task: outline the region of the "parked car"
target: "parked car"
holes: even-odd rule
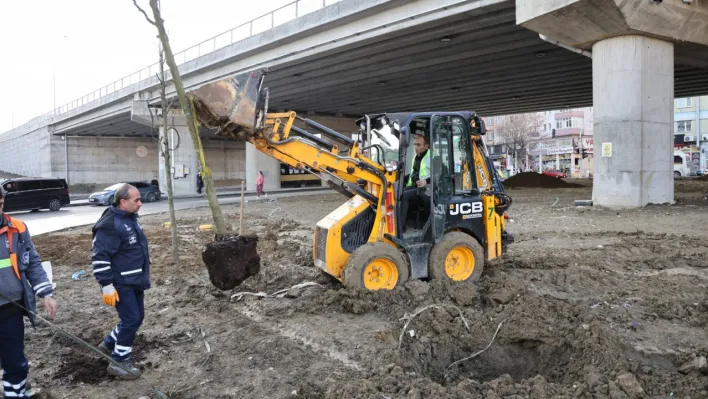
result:
[[[3,210],[7,212],[15,211],[30,210],[48,209],[52,211],[58,211],[63,206],[70,204],[69,189],[68,185],[65,179],[61,178],[15,178],[3,180],[1,184],[6,193],[5,202]]]
[[[688,164],[688,159],[687,155],[681,152],[674,152],[674,170],[673,172],[674,178],[678,178],[685,177],[689,176],[690,172],[690,168]]]
[[[126,183],[132,185],[137,188],[141,195],[142,202],[150,202],[159,201],[161,198],[161,193],[158,187],[153,186],[146,182],[121,182],[107,187],[100,191],[90,194],[89,199],[89,203],[100,205],[109,205],[113,204],[116,191],[121,185]]]
[[[553,169],[547,169],[542,172],[542,174],[553,177],[560,178],[565,178],[567,177],[566,173],[563,172],[559,170]]]

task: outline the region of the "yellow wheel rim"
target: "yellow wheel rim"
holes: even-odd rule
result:
[[[398,280],[398,270],[394,262],[386,258],[376,258],[366,266],[363,273],[364,287],[369,290],[375,290],[386,289],[390,290],[395,287]]]
[[[469,248],[465,246],[455,246],[448,254],[445,261],[445,270],[448,277],[455,281],[465,281],[471,276],[475,268],[475,260],[473,251]]]

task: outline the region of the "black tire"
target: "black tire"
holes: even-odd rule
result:
[[[59,198],[54,198],[49,201],[48,207],[50,211],[59,211],[61,208],[61,202]]]
[[[147,194],[146,198],[147,202],[155,202],[157,199],[156,194],[153,192],[151,192]]]
[[[681,173],[678,171],[674,171],[673,173],[675,178],[679,178],[681,177]]]
[[[347,262],[344,272],[344,282],[345,286],[363,290],[392,289],[405,283],[409,277],[409,266],[405,256],[394,246],[380,242],[365,244],[354,250]],[[391,280],[391,273],[385,273],[380,277],[384,280],[382,283],[374,277],[369,277],[369,284],[367,284],[367,274],[371,271],[369,267],[374,261],[388,263],[392,263],[395,267],[398,275],[395,283]],[[380,285],[379,288],[372,287],[372,285]]]
[[[108,200],[107,206],[111,206],[113,204],[114,200],[114,196],[112,195],[111,195]]]
[[[433,246],[429,258],[428,265],[429,277],[436,279],[443,279],[448,281],[465,282],[476,282],[481,277],[484,267],[484,251],[482,247],[474,237],[462,232],[453,231],[445,234],[442,240]],[[461,265],[456,277],[449,275],[446,269],[446,263],[448,260],[448,255],[458,258],[455,254],[466,256],[472,257],[467,261],[473,261],[471,274],[467,266]],[[472,252],[465,255],[466,249]],[[454,265],[451,271],[455,272]],[[454,249],[456,254],[451,253]]]

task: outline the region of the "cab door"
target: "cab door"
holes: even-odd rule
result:
[[[19,205],[20,209],[38,209],[45,206],[42,202],[43,196],[43,192],[40,180],[20,180],[18,183],[18,199],[21,204]]]
[[[455,191],[455,184],[454,180],[455,170],[452,147],[454,126],[462,120],[463,124],[465,120],[461,115],[444,113],[446,114],[434,114],[431,118],[430,128],[431,174],[431,214],[434,215],[432,224],[433,230],[433,239],[435,243],[439,242],[443,237],[445,231],[446,217],[449,202]]]

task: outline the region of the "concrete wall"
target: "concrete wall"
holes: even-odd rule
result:
[[[236,185],[234,181],[241,180],[246,178],[245,167],[246,163],[245,146],[245,142],[239,142],[217,141],[208,140],[203,142],[206,159],[213,173],[213,177],[217,186],[228,185]]]
[[[69,136],[68,140],[69,160],[69,179],[71,185],[80,184],[111,184],[122,181],[135,180],[149,181],[158,174],[158,164],[157,141],[149,138],[140,138],[74,137]],[[64,149],[64,141],[59,137],[53,137],[52,154],[52,170],[63,177],[65,172]],[[143,156],[138,156],[138,147],[146,147],[147,153]]]
[[[0,170],[24,176],[41,177],[46,177],[53,176],[51,168],[50,133],[48,127],[43,127],[29,132],[14,131],[6,134],[0,135],[0,146],[3,154],[0,158]]]
[[[240,181],[246,178],[246,154],[244,142],[209,140],[203,138],[202,143],[206,160],[211,170],[216,187],[240,187]],[[182,117],[176,117],[174,126],[178,131],[180,139],[179,147],[172,154],[174,165],[189,168],[189,172],[186,176],[179,173],[179,167],[172,176],[174,195],[191,195],[197,193],[197,174],[199,170],[199,162],[190,135]],[[171,175],[171,171],[164,168],[164,160],[156,155],[154,167],[158,172],[154,173],[159,176],[160,186],[163,193],[167,192],[166,186],[167,180]]]

